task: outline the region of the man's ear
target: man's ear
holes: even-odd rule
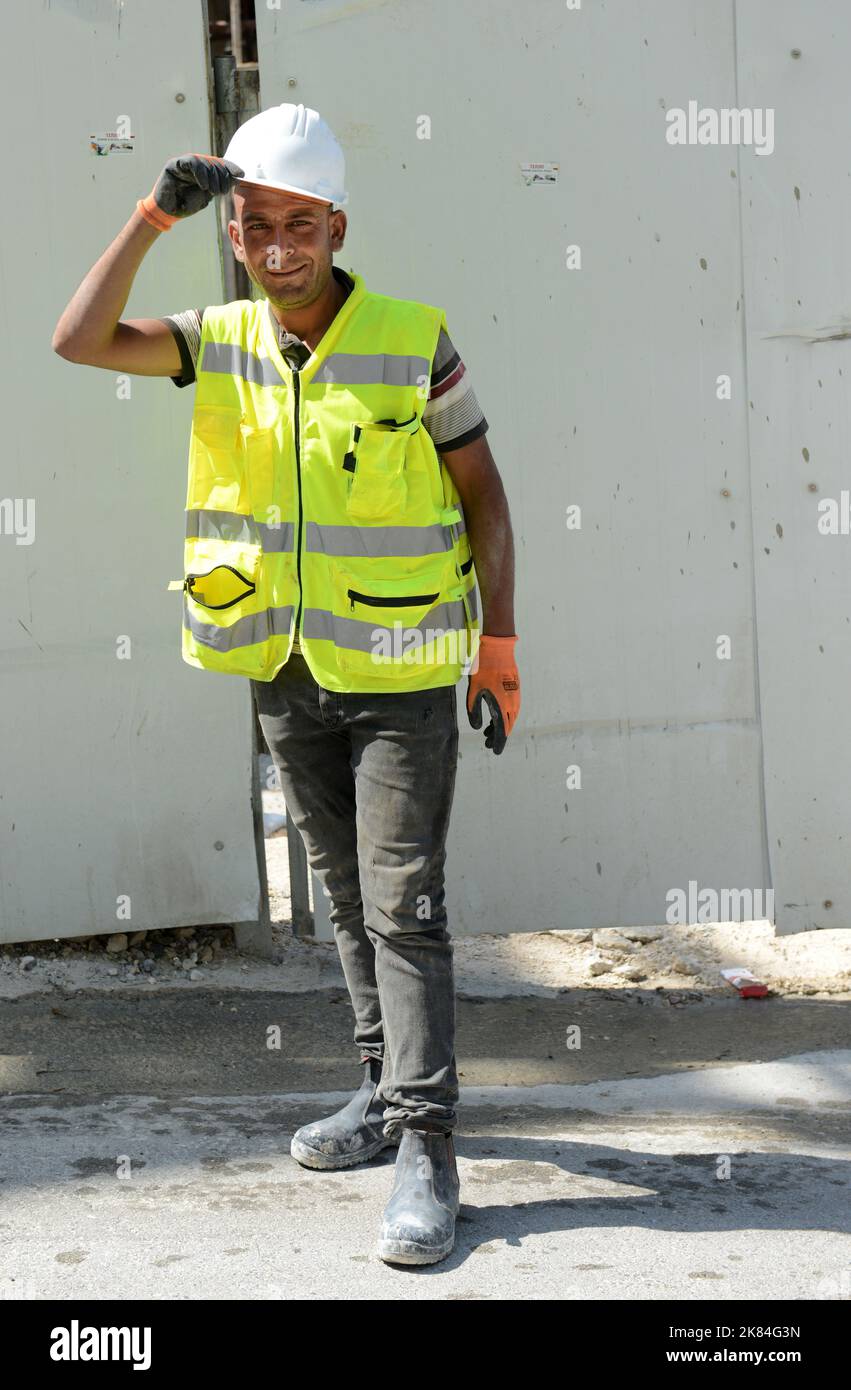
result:
[[[346,213],[339,209],[330,216],[331,229],[330,234],[330,242],[332,251],[337,251],[343,248],[347,224]]]
[[[239,226],[238,222],[234,220],[230,220],[227,225],[227,229],[230,239],[233,253],[237,261],[244,263],[244,252],[240,240]]]

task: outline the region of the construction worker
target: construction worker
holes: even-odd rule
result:
[[[453,954],[444,899],[444,865],[458,754],[456,683],[467,672],[467,714],[473,729],[481,729],[483,700],[491,715],[485,746],[500,754],[521,708],[513,608],[514,560],[509,506],[485,436],[487,426],[440,308],[367,291],[362,277],[333,265],[347,228],[344,154],[325,121],[311,108],[284,103],[240,126],[222,159],[193,153],[172,160],[72,298],[57,324],[52,347],[71,362],[197,384],[191,437],[184,554],[182,653],[192,666],[249,677],[264,735],[284,790],[288,819],[302,834],[310,863],[331,902],[330,916],[355,1017],[354,1039],[365,1069],[361,1086],[341,1111],[297,1130],[290,1151],[303,1166],[332,1171],[362,1162],[398,1143],[393,1189],[384,1214],[377,1254],[387,1262],[428,1265],[452,1250],[460,1190],[452,1135],[458,1121]],[[262,297],[150,319],[120,319],[139,264],[161,235],[231,190],[236,217],[227,225],[232,249]]]

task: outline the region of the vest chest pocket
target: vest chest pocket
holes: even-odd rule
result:
[[[258,521],[267,525],[280,523],[283,500],[276,486],[276,447],[275,432],[272,428],[251,427],[243,421],[239,428],[244,453],[246,484],[252,512]]]
[[[196,407],[192,424],[192,438],[187,507],[237,512],[247,512],[242,440],[240,431],[241,411],[235,407],[210,405]]]
[[[401,425],[375,422],[354,423],[351,428],[349,448],[342,466],[350,476],[346,501],[347,511],[354,521],[377,522],[403,519],[407,504],[406,456],[412,425],[419,428],[415,418]]]

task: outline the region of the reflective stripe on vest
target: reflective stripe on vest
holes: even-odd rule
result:
[[[360,275],[353,274],[354,288],[301,372],[293,373],[281,355],[265,301],[240,301],[204,311],[187,485],[184,579],[171,586],[184,589],[183,656],[191,665],[271,681],[289,658],[298,614],[301,653],[318,684],[333,691],[406,691],[456,683],[474,656],[479,634],[479,605],[475,573],[460,496],[422,421],[442,311],[432,306],[368,293]]]

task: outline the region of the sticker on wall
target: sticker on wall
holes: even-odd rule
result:
[[[107,132],[103,135],[90,135],[90,152],[98,156],[105,156],[111,153],[133,152],[135,139],[134,135],[127,136],[121,135],[116,132]]]
[[[544,162],[534,162],[532,163],[521,163],[520,167],[526,185],[541,183],[557,183],[559,164]]]

